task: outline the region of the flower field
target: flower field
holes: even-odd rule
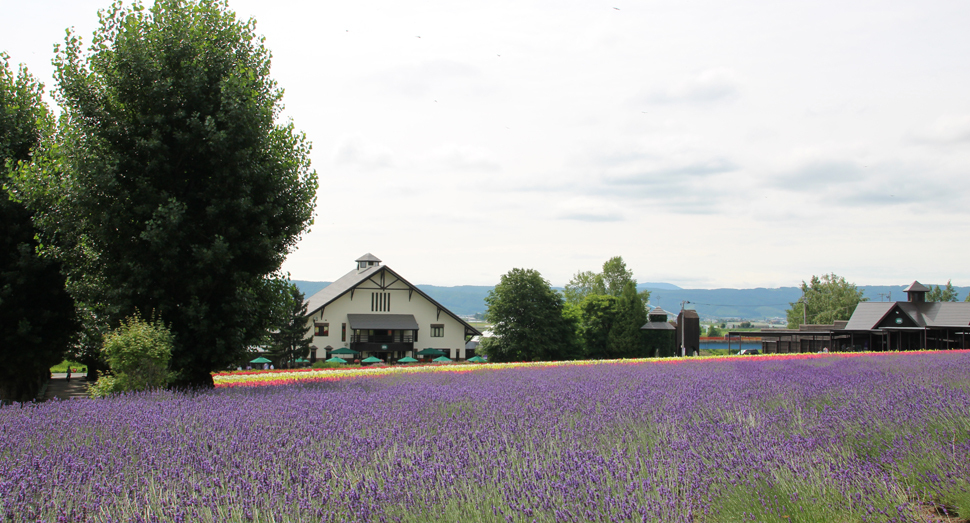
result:
[[[807,522],[966,521],[970,508],[970,352],[947,352],[784,358],[763,357],[677,360],[676,364],[641,361],[552,365],[528,364],[343,370],[276,374],[275,382],[258,373],[216,376],[220,389],[195,395],[161,392],[104,399],[0,407],[0,521],[140,521],[509,522],[700,522],[745,521]]]

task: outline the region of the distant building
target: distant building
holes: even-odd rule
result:
[[[374,356],[386,361],[399,359],[407,356],[419,358],[418,352],[423,348],[439,349],[452,360],[466,359],[466,336],[482,335],[479,331],[437,302],[387,266],[382,266],[380,259],[369,253],[357,259],[355,268],[306,300],[309,316],[308,329],[312,335],[314,350],[310,355],[311,360],[327,358],[329,352],[342,348],[358,351],[360,359]],[[359,356],[339,355],[351,359]]]
[[[676,328],[668,321],[666,311],[659,307],[656,307],[648,313],[648,322],[641,327],[649,355],[653,357],[669,357],[679,353],[676,349]]]
[[[915,280],[906,290],[907,301],[889,302],[859,302],[848,321],[839,321],[829,325],[801,325],[799,329],[763,329],[759,332],[730,332],[729,337],[761,337],[765,353],[816,352],[826,349],[833,351],[899,351],[929,349],[938,350],[968,348],[968,335],[970,331],[970,302],[927,302],[924,297],[930,289]]]

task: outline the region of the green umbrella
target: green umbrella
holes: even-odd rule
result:
[[[418,360],[410,357],[405,357],[398,360],[397,359],[398,363],[413,363],[418,362]]]
[[[427,356],[445,356],[444,352],[438,349],[432,348],[427,348],[418,352],[418,355]]]
[[[346,362],[343,358],[337,357],[333,357],[324,361],[331,363],[346,363]]]
[[[351,355],[355,354],[359,354],[359,352],[352,349],[346,348],[341,348],[332,351],[331,354],[347,354]]]
[[[478,363],[487,361],[485,359],[479,356],[475,356],[467,360],[469,362],[474,362]]]
[[[437,362],[445,363],[448,362],[452,362],[452,360],[445,356],[441,356],[435,359],[432,361]]]
[[[301,358],[299,359],[297,359],[293,362],[298,363],[308,363],[308,360]]]
[[[361,361],[363,362],[360,363],[382,363],[382,360],[378,358],[372,356],[367,358]]]
[[[263,357],[259,357],[255,359],[250,361],[250,363],[262,364],[263,363],[271,363],[271,360],[267,359]]]

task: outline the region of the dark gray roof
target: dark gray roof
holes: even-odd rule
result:
[[[354,269],[349,272],[340,278],[311,296],[306,300],[308,313],[312,314],[322,307],[328,304],[385,267],[375,265],[362,270]]]
[[[862,331],[871,330],[883,319],[896,304],[896,302],[860,302],[856,307],[850,319],[844,328],[846,330]]]
[[[359,262],[381,262],[381,260],[377,258],[377,257],[370,253],[366,253],[356,260],[354,261]]]
[[[900,310],[910,317],[919,327],[965,327],[970,326],[970,303],[964,302],[861,302],[856,308],[848,323],[843,329],[853,331],[873,330],[893,308],[898,306]]]
[[[914,281],[911,285],[904,290],[904,292],[930,292],[930,289],[916,281]]]
[[[650,311],[647,316],[659,315],[663,315],[665,319],[668,314],[668,313],[658,306]]]
[[[418,324],[413,315],[407,314],[347,314],[348,322],[352,330],[382,329],[397,330],[418,330]]]
[[[676,330],[674,326],[668,322],[664,321],[662,322],[648,322],[641,327],[640,330]]]

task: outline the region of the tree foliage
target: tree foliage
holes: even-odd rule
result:
[[[101,378],[91,389],[92,395],[98,397],[120,392],[140,391],[165,387],[169,382],[171,374],[168,368],[172,353],[174,337],[161,319],[146,321],[136,314],[124,320],[120,326],[106,336],[102,350],[105,359],[109,365],[112,374]]]
[[[598,274],[591,271],[580,271],[575,274],[564,289],[565,302],[572,305],[580,305],[586,297],[596,295],[606,295],[606,289],[602,274]]]
[[[74,303],[65,290],[65,279],[60,272],[60,265],[55,260],[39,256],[30,211],[21,203],[11,198],[7,191],[10,185],[10,174],[24,162],[29,162],[36,147],[52,124],[48,110],[42,99],[42,87],[22,66],[16,77],[10,68],[7,55],[0,53],[0,361],[0,398],[26,402],[36,396],[42,384],[49,376],[49,367],[61,361],[74,337],[77,327]]]
[[[281,294],[281,309],[278,317],[276,329],[270,335],[271,344],[270,353],[279,368],[291,368],[295,360],[307,356],[311,349],[312,338],[307,337],[308,332],[307,325],[309,316],[303,294],[295,284],[288,283]]]
[[[641,328],[647,321],[647,315],[640,297],[637,294],[634,281],[627,281],[623,292],[617,302],[617,313],[616,318],[608,336],[608,358],[631,358],[646,357],[646,345]]]
[[[68,264],[77,292],[95,324],[113,326],[129,315],[155,312],[165,318],[175,336],[171,364],[180,386],[212,386],[210,371],[227,366],[264,337],[272,319],[280,264],[312,221],[317,180],[309,162],[310,143],[290,123],[278,124],[282,93],[270,76],[270,54],[254,31],[255,21],[238,21],[223,1],[157,0],[151,8],[114,4],[102,13],[89,50],[83,51],[81,40],[71,32],[55,58],[58,99],[62,109],[61,130],[46,150],[46,159],[19,182],[52,249]]]
[[[809,283],[802,282],[803,299],[806,307],[807,324],[830,324],[838,320],[846,320],[850,318],[859,302],[869,300],[863,296],[863,291],[847,281],[842,277],[834,274],[825,274],[820,277],[814,275]],[[788,328],[796,329],[803,320],[803,301],[792,302],[787,312]]]
[[[958,294],[952,285],[951,280],[948,280],[946,287],[941,289],[941,287],[937,285],[932,287],[926,296],[926,301],[933,302],[954,302],[958,301]],[[970,295],[968,295],[968,299],[970,299]]]
[[[564,314],[564,301],[562,296],[551,288],[550,283],[535,270],[514,268],[502,277],[500,283],[491,290],[485,300],[487,305],[486,320],[493,325],[494,337],[483,343],[482,350],[487,353],[491,361],[522,361],[553,360],[571,358],[574,354],[574,327]]]
[[[609,336],[618,312],[619,305],[616,297],[599,294],[586,296],[576,309],[577,313],[577,340],[581,346],[581,355],[586,358],[608,358],[610,354],[609,343]]]

